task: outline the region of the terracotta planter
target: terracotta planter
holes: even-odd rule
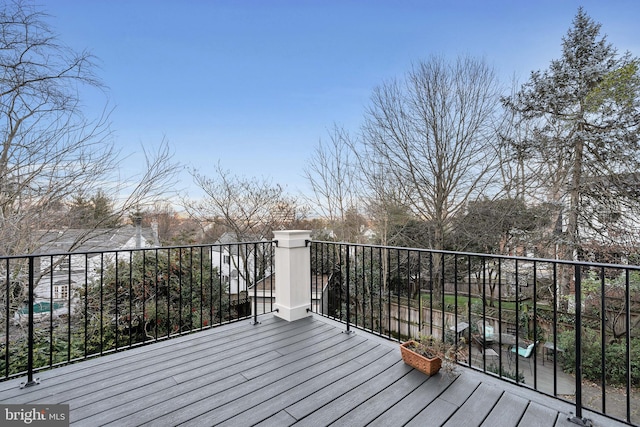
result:
[[[416,344],[415,340],[411,340],[401,344],[400,348],[403,361],[410,366],[430,376],[434,375],[441,369],[442,361],[439,357],[431,358],[431,359],[424,356],[411,350],[409,347]]]

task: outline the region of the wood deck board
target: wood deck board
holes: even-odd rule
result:
[[[327,420],[331,418],[337,419],[347,414],[370,397],[380,392],[409,373],[408,366],[399,361],[397,363],[351,390],[318,409],[296,423],[296,425],[305,426],[315,426],[323,424],[323,420]]]
[[[365,340],[361,337],[350,337],[334,330],[334,334],[338,341],[328,348],[319,347],[317,351],[307,351],[316,347],[313,343],[306,343],[300,346],[299,351],[290,353],[285,356],[275,356],[263,363],[256,365],[267,369],[262,370],[261,375],[251,375],[246,385],[240,385],[229,388],[219,395],[207,395],[208,391],[204,395],[194,399],[194,403],[187,405],[176,405],[170,402],[162,407],[162,415],[154,420],[161,425],[173,425],[177,423],[186,422],[194,418],[200,420],[199,425],[212,425],[238,413],[244,402],[256,403],[250,397],[252,393],[273,393],[279,383],[287,383],[290,387],[302,379],[320,374],[331,368],[334,364],[338,366],[347,362],[354,356],[359,354],[360,346]],[[136,423],[142,418],[150,416],[146,413],[141,412],[120,420],[124,423]],[[193,390],[192,396],[202,392],[198,390]],[[295,360],[290,359],[292,355],[296,356]],[[245,370],[240,370],[243,376]]]
[[[333,370],[339,370],[338,376],[344,377],[356,368],[355,363],[351,362],[351,354],[367,351],[367,347],[356,342],[354,346],[339,352],[321,352],[322,358],[317,357],[304,359],[295,364],[286,364],[264,376],[272,381],[261,388],[254,387],[254,382],[249,382],[237,388],[243,388],[245,393],[240,401],[234,401],[228,402],[214,410],[208,404],[200,405],[198,411],[202,411],[201,415],[195,418],[188,419],[186,425],[200,426],[207,425],[217,425],[237,415],[241,415],[245,411],[251,411],[262,402],[267,402],[263,409],[271,408],[272,414],[277,404],[281,403],[282,408],[286,407],[286,403],[279,399],[274,402],[274,396],[285,395],[289,402],[303,397],[304,384],[316,380],[324,381],[323,378],[331,378]],[[248,417],[253,417],[255,423],[261,420],[267,414],[257,412]],[[174,425],[176,420],[181,422],[186,420],[170,418],[161,422],[169,421],[168,425]],[[307,388],[304,393],[310,393]],[[231,421],[232,425],[238,425]]]
[[[417,415],[404,426],[410,427],[423,427],[429,425],[439,426],[445,423],[459,408],[458,406],[451,403],[439,397],[430,402],[424,402],[429,404]]]
[[[431,377],[427,377],[426,381],[413,391],[404,396],[402,400],[389,408],[370,424],[371,427],[386,427],[392,425],[403,425],[409,422],[424,409],[426,405],[434,400],[449,386],[454,379],[446,375],[438,374]]]
[[[506,427],[514,427],[518,425],[528,405],[528,401],[525,399],[509,393],[503,393],[500,399],[489,415],[485,419],[481,425],[488,427],[499,425]]]
[[[391,352],[387,351],[384,355],[380,357],[376,363],[362,368],[347,375],[331,387],[319,388],[314,394],[294,403],[287,408],[287,412],[297,420],[301,419],[310,414],[318,408],[327,404],[377,375],[382,369],[386,369],[397,362],[397,358]]]
[[[551,408],[534,403],[530,403],[527,408],[523,417],[518,425],[524,427],[532,427],[555,426],[558,415],[558,413]]]
[[[295,419],[289,415],[286,411],[281,411],[261,422],[254,425],[254,427],[272,427],[274,426],[283,427],[292,425],[295,421]]]
[[[300,376],[295,374],[301,371],[306,375],[314,375],[314,370],[321,371],[328,368],[323,361],[330,356],[337,354],[343,356],[335,363],[343,363],[349,360],[349,355],[358,341],[339,343],[329,350],[324,352],[319,352],[311,357],[301,358],[298,363],[278,366],[263,374],[250,380],[243,376],[243,365],[233,366],[225,371],[237,371],[245,381],[232,384],[225,384],[226,379],[222,379],[219,383],[213,382],[215,375],[205,376],[196,384],[185,383],[185,387],[174,387],[167,392],[174,393],[180,393],[180,397],[158,402],[151,412],[145,411],[137,411],[118,420],[123,425],[134,425],[152,417],[159,423],[163,425],[173,425],[179,422],[184,422],[196,416],[212,411],[216,412],[220,417],[223,406],[232,407],[238,406],[245,397],[256,390],[269,390],[275,382],[283,378]],[[273,360],[277,360],[278,354],[263,358],[257,364],[250,360],[247,365],[254,365],[272,364]],[[158,398],[163,399],[166,393],[162,393]],[[234,360],[232,355],[229,359]]]
[[[445,424],[446,427],[467,426],[479,426],[492,410],[499,400],[503,392],[495,387],[482,383],[474,391],[465,402]]]
[[[58,396],[78,408],[82,408],[85,403],[89,403],[93,400],[99,409],[103,407],[105,400],[112,396],[118,397],[122,396],[121,383],[126,382],[133,385],[132,390],[146,385],[155,392],[163,388],[153,384],[160,379],[173,377],[174,383],[180,383],[185,381],[184,376],[189,374],[191,383],[186,387],[191,387],[195,384],[194,379],[212,369],[219,372],[230,372],[229,369],[235,369],[237,364],[234,360],[238,352],[232,348],[214,352],[215,347],[208,344],[208,348],[203,346],[198,352],[193,351],[193,347],[187,348],[188,352],[172,353],[172,357],[165,355],[166,360],[160,364],[156,364],[154,358],[140,358],[132,356],[131,360],[124,371],[120,373],[117,368],[110,372],[100,373],[91,376],[93,382],[89,385],[72,389],[63,394],[58,392],[61,387],[66,387],[65,383],[41,388],[39,392],[49,396]],[[243,356],[249,359],[260,355],[263,359],[263,363],[269,363],[277,353],[270,349],[272,342],[267,346],[257,347]],[[252,366],[262,363],[258,360],[249,360],[244,366]],[[102,375],[110,375],[106,380],[100,380]],[[215,376],[209,378],[207,382],[216,380]],[[221,359],[218,364],[211,361]],[[93,406],[92,411],[97,408]]]
[[[332,365],[330,370],[322,372],[310,378],[306,375],[296,375],[290,379],[286,378],[267,390],[251,393],[243,406],[225,405],[222,411],[210,411],[202,416],[190,421],[187,425],[199,426],[204,425],[240,425],[246,422],[250,424],[259,422],[266,418],[277,409],[284,409],[293,402],[309,395],[319,388],[326,387],[358,368],[354,362]],[[245,416],[243,409],[251,413]]]
[[[212,330],[202,334],[195,334],[157,343],[152,346],[147,346],[125,351],[52,370],[40,373],[41,383],[38,387],[33,387],[23,390],[35,401],[51,395],[56,395],[63,391],[69,392],[69,386],[73,381],[91,379],[90,384],[98,384],[100,388],[121,383],[115,376],[120,375],[132,379],[141,368],[152,371],[158,371],[166,366],[182,369],[181,363],[176,366],[175,359],[187,362],[191,360],[202,360],[211,357],[217,353],[222,353],[232,346],[226,333],[218,335],[214,334],[215,338],[222,340],[220,345],[211,346],[209,334]],[[4,398],[8,395],[15,395],[15,391],[10,389],[0,391],[0,400],[11,404],[11,398]],[[163,371],[168,376],[172,375],[170,371]],[[65,398],[70,398],[74,396],[66,394]],[[265,331],[269,337],[269,328]],[[236,332],[242,335],[242,330]],[[250,329],[244,333],[251,333]],[[140,375],[147,375],[145,371]],[[157,347],[157,351],[152,350]]]
[[[262,422],[271,417],[275,410],[278,410],[278,414],[285,412],[291,423],[283,425],[292,424],[297,420],[285,411],[287,406],[310,395],[320,388],[328,387],[354,370],[359,368],[355,362],[350,361],[313,378],[295,385],[289,389],[281,389],[275,390],[278,394],[274,396],[266,396],[261,399],[258,404],[253,404],[248,411],[235,414],[231,417],[215,425],[223,426],[227,425],[236,426],[244,424],[252,425]],[[201,425],[200,420],[213,420],[213,416],[218,416],[215,414],[208,414],[208,417],[203,417],[194,420],[188,424]],[[253,395],[248,398],[259,397],[259,395]]]
[[[224,421],[219,425],[239,425],[244,423],[251,424],[261,422],[268,418],[277,410],[286,412],[292,424],[296,419],[290,415],[288,411],[283,411],[288,407],[314,394],[319,390],[336,390],[332,387],[339,381],[342,381],[351,375],[358,375],[358,371],[363,369],[362,359],[358,360],[353,359],[343,364],[336,365],[324,373],[299,383],[293,387],[287,390],[281,389],[276,396],[273,389],[269,389],[271,395],[267,399],[262,398],[257,405],[251,407],[251,410],[244,413],[240,413],[229,419]],[[373,355],[380,354],[378,347],[361,346],[357,346],[358,351],[366,351],[365,355]],[[317,407],[316,403],[313,407]]]
[[[482,382],[481,378],[464,375],[458,375],[456,379],[439,397],[443,400],[447,401],[458,407],[462,406],[478,387]]]
[[[341,426],[350,427],[356,425],[367,425],[384,413],[386,407],[395,405],[405,396],[409,394],[427,381],[428,377],[415,370],[413,370],[388,387],[362,403],[337,420],[332,426]]]
[[[0,383],[0,403],[66,403],[70,405],[72,426],[91,426],[176,425],[183,422],[189,425],[373,425],[439,425],[448,422],[452,425],[568,426],[567,416],[572,407],[567,403],[463,367],[459,368],[456,377],[439,374],[429,378],[402,363],[397,344],[365,332],[345,333],[342,325],[315,316],[289,323],[267,314],[257,326],[244,321],[119,352],[39,373],[41,384],[23,389],[17,387],[24,379],[14,379]],[[603,423],[600,416],[600,425],[625,425],[608,419]]]

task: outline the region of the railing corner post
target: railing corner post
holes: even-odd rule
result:
[[[310,315],[307,309],[311,300],[310,251],[307,241],[309,241],[311,232],[306,230],[284,230],[282,231],[274,231],[274,237],[278,244],[275,249],[275,273],[276,281],[275,292],[276,298],[274,306],[277,317],[290,321],[297,320]]]

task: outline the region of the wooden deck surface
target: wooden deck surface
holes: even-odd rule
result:
[[[16,379],[0,383],[0,403],[70,404],[71,424],[75,426],[169,426],[178,425],[201,426],[225,425],[242,426],[365,426],[576,426],[567,420],[572,407],[567,403],[463,367],[452,377],[440,374],[429,378],[402,363],[397,344],[364,332],[344,333],[344,326],[319,317],[312,317],[289,323],[266,314],[257,325],[244,321],[158,343],[121,352],[39,373],[40,384],[20,390],[19,385],[25,379]],[[594,425],[611,426],[625,425],[588,412],[584,416],[593,420]]]

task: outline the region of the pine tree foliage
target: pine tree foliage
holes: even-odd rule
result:
[[[625,212],[630,213],[637,208],[636,203],[628,204],[634,188],[640,188],[640,177],[636,173],[640,164],[640,148],[638,144],[640,115],[640,76],[638,72],[638,60],[627,53],[620,55],[601,33],[601,25],[594,22],[581,7],[573,21],[573,26],[562,40],[562,57],[552,61],[547,70],[532,72],[529,80],[512,96],[503,99],[504,105],[519,116],[531,130],[526,139],[510,140],[511,148],[530,163],[540,165],[534,170],[543,171],[536,178],[537,186],[546,188],[548,201],[565,206],[565,233],[563,237],[566,248],[565,257],[575,258],[580,251],[580,236],[607,235],[602,225],[593,220],[595,212],[604,210],[611,211],[620,209],[620,203],[627,204]]]

